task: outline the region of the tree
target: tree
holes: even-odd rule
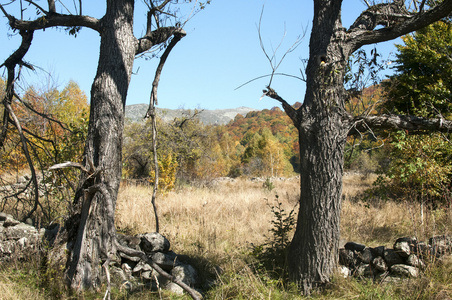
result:
[[[354,116],[346,110],[345,103],[356,93],[348,93],[344,87],[344,81],[350,56],[362,46],[390,40],[419,29],[447,16],[452,10],[452,1],[448,0],[425,6],[425,1],[412,1],[411,10],[403,0],[390,1],[371,5],[368,1],[364,1],[368,6],[348,29],[343,26],[341,20],[342,0],[314,0],[314,16],[309,46],[309,58],[306,69],[306,90],[302,106],[295,110],[268,85],[263,94],[279,101],[299,132],[301,189],[298,219],[293,239],[290,246],[288,260],[290,279],[298,284],[305,294],[309,294],[313,288],[327,283],[337,264],[339,241],[339,231],[344,153],[345,144],[347,136],[357,131],[365,132],[369,128],[395,129],[400,128],[411,131],[430,130],[446,131],[451,129],[452,123],[442,118],[431,120],[419,117],[384,114],[380,115],[364,114]]]
[[[437,117],[439,112],[447,118],[451,115],[451,102],[447,100],[452,98],[452,23],[445,21],[439,21],[402,38],[404,45],[397,45],[398,50],[395,69],[397,74],[391,76],[389,80],[384,82],[387,100],[385,106],[388,110],[403,114],[408,114],[417,115],[425,117]]]
[[[66,205],[58,201],[46,201],[51,197],[66,201],[70,203],[73,196],[78,171],[74,169],[59,170],[58,172],[48,172],[47,169],[52,165],[66,161],[77,161],[81,160],[88,124],[87,120],[89,109],[86,96],[74,82],[70,82],[61,92],[55,87],[40,90],[32,86],[27,89],[22,97],[16,97],[10,105],[21,127],[24,144],[29,150],[29,158],[36,167],[36,174],[40,175],[38,190],[42,196],[37,197],[29,190],[36,190],[31,177],[26,183],[27,188],[21,189],[15,194],[6,192],[1,202],[14,209],[10,212],[20,219],[28,218],[34,213],[34,219],[39,219],[42,224],[47,224],[65,212]],[[16,175],[16,182],[19,173],[28,172],[29,165],[21,143],[22,138],[17,133],[17,128],[10,127],[8,136],[3,140],[3,146],[1,150],[1,175],[7,174],[12,175],[12,170]],[[8,176],[4,177],[1,184],[8,185],[13,183],[6,183]]]
[[[82,14],[82,1],[75,2],[77,11],[75,14],[66,14],[66,7],[60,1],[48,0],[47,10],[33,0],[20,1],[20,17],[16,17],[6,10],[11,6],[6,6],[10,1],[0,4],[0,9],[7,18],[11,28],[22,36],[22,42],[18,49],[3,64],[7,69],[7,79],[6,96],[3,102],[5,106],[6,120],[14,118],[10,105],[14,93],[14,84],[17,66],[33,68],[23,60],[31,44],[34,31],[55,27],[65,27],[74,35],[83,27],[89,28],[98,32],[100,36],[100,50],[97,70],[91,90],[89,127],[82,164],[72,164],[83,170],[79,183],[73,205],[73,213],[66,223],[69,255],[67,266],[67,277],[72,288],[79,290],[99,287],[102,281],[101,270],[103,265],[108,275],[109,262],[115,258],[118,249],[143,257],[143,254],[126,249],[117,243],[114,221],[115,206],[121,175],[121,153],[124,122],[124,108],[134,60],[136,56],[170,41],[167,49],[171,49],[186,33],[178,24],[171,5],[182,1],[162,0],[154,1],[148,0],[144,1],[148,9],[145,35],[140,38],[134,37],[133,26],[136,0],[107,0],[105,15],[99,19]],[[38,10],[38,16],[28,15],[21,8],[26,4],[21,2],[25,2]],[[156,99],[155,89],[152,90],[152,99]],[[164,26],[167,22],[175,25]]]
[[[396,73],[383,83],[386,93],[386,100],[383,106],[388,110],[403,114],[411,114],[426,117],[435,117],[440,115],[449,120],[451,119],[452,99],[452,27],[450,21],[442,20],[403,37],[403,45],[397,45],[398,50],[395,68]],[[452,146],[449,141],[450,133],[446,135],[447,142],[442,134],[437,133],[427,136],[408,135],[404,132],[399,132],[394,138],[390,164],[387,175],[392,179],[389,186],[391,191],[397,192],[397,196],[405,196],[413,199],[413,196],[418,196],[421,201],[428,200],[436,204],[441,201],[448,202],[443,197],[450,184],[452,167],[450,160],[452,153]]]

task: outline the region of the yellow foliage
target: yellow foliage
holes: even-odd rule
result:
[[[178,165],[177,161],[177,157],[170,153],[166,155],[162,155],[158,161],[159,173],[159,189],[163,194],[174,189],[176,178],[176,174]],[[153,185],[155,181],[154,172],[149,180]]]

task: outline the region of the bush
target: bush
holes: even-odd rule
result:
[[[285,282],[288,277],[287,270],[287,255],[290,242],[290,235],[296,223],[295,215],[294,211],[295,207],[288,213],[282,208],[282,204],[279,200],[279,196],[275,194],[275,204],[270,204],[267,198],[266,200],[266,206],[270,209],[273,215],[273,220],[271,221],[272,227],[270,230],[271,235],[263,245],[253,246],[251,255],[257,259],[257,271],[269,273],[270,277],[279,281]]]

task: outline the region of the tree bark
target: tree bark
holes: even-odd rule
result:
[[[310,51],[306,74],[306,92],[303,104],[296,112],[268,86],[264,94],[281,102],[285,110],[299,131],[301,187],[299,212],[297,226],[289,250],[288,261],[290,279],[300,286],[304,294],[309,295],[312,289],[328,282],[337,265],[339,240],[344,149],[346,138],[352,128],[359,130],[370,127],[391,128],[408,128],[412,130],[440,130],[447,131],[452,124],[442,119],[432,121],[418,118],[395,116],[362,116],[354,118],[345,109],[346,92],[344,88],[344,80],[347,63],[351,54],[364,45],[389,40],[418,29],[446,16],[452,9],[452,0],[446,0],[426,12],[408,12],[403,1],[396,1],[375,5],[362,13],[348,31],[342,27],[341,20],[341,9],[342,1],[326,0],[314,0],[314,18],[309,47]],[[383,29],[376,29],[379,24]]]
[[[33,31],[54,27],[87,27],[99,32],[101,39],[98,68],[91,90],[91,105],[89,125],[83,164],[73,163],[53,166],[57,168],[71,166],[79,167],[82,172],[70,218],[66,221],[67,243],[69,253],[66,274],[70,286],[79,291],[89,288],[100,287],[101,281],[102,263],[114,260],[117,250],[115,223],[115,206],[120,182],[122,165],[121,158],[122,140],[124,124],[124,108],[135,55],[142,53],[174,36],[171,47],[186,34],[180,27],[159,27],[152,31],[152,22],[147,23],[148,28],[144,37],[137,39],[133,34],[134,0],[107,0],[106,14],[100,19],[81,15],[83,1],[79,1],[79,15],[69,15],[56,13],[55,1],[47,0],[49,8],[47,12],[35,2],[29,2],[45,15],[33,20],[24,20],[22,13],[20,20],[8,13],[1,3],[0,10],[7,18],[11,28],[32,36]],[[31,39],[27,47],[21,46],[3,65],[13,70],[17,64],[28,65],[21,60],[29,46]],[[153,13],[158,26],[158,14],[168,14],[171,8],[163,9],[171,1],[163,1]],[[0,137],[2,141],[6,134],[3,129]]]
[[[85,151],[85,166],[90,172],[82,177],[80,187],[83,191],[76,200],[81,208],[80,215],[80,221],[77,234],[72,237],[73,247],[67,274],[72,288],[79,290],[99,287],[101,280],[101,260],[105,260],[116,253],[116,232],[114,221],[115,205],[121,177],[121,159],[122,137],[124,122],[124,110],[137,44],[133,34],[133,14],[134,0],[116,1],[107,1],[107,11],[101,22],[101,41],[98,68],[91,92],[91,104],[89,129]]]
[[[311,34],[310,45],[310,57],[306,71],[307,79],[307,89],[303,105],[297,112],[299,117],[291,119],[300,120],[298,124],[301,162],[301,187],[300,202],[297,226],[289,251],[289,272],[291,280],[297,282],[305,294],[309,294],[311,289],[328,281],[336,266],[338,250],[343,166],[345,142],[348,130],[348,115],[345,110],[343,102],[345,94],[343,83],[346,63],[348,59],[349,51],[343,41],[344,32],[340,23],[340,4],[336,1],[329,1],[327,6],[323,0],[322,4],[317,3],[315,9],[316,13],[313,24],[313,31],[318,34]]]

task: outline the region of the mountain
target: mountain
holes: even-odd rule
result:
[[[234,119],[237,114],[240,114],[244,116],[248,113],[252,111],[256,111],[258,110],[247,107],[238,107],[240,108],[230,109],[202,110],[199,115],[200,121],[207,125],[211,125],[215,124],[222,125],[227,124]],[[125,108],[125,117],[133,122],[141,121],[147,112],[148,106],[147,104],[136,104],[134,105],[127,105]],[[165,121],[170,121],[188,114],[195,110],[179,109],[167,109],[157,108],[157,115]]]

